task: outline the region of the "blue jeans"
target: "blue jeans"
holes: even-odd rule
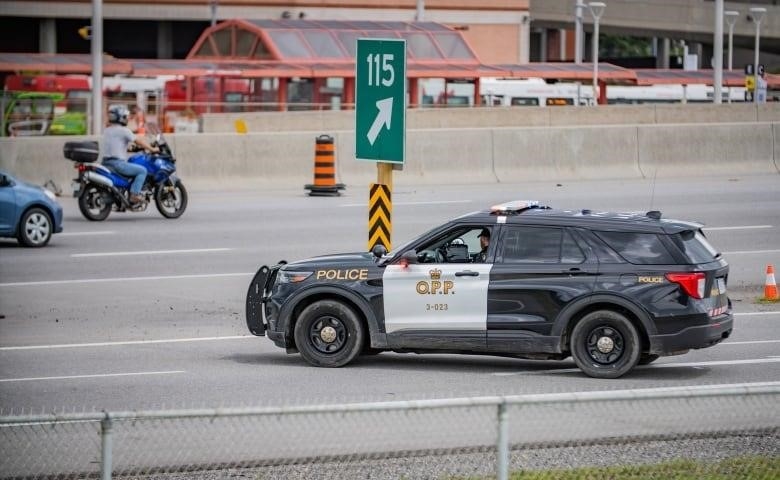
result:
[[[146,169],[139,165],[130,163],[120,159],[112,157],[103,158],[102,164],[121,175],[134,178],[130,187],[130,193],[135,195],[139,194],[146,178]]]

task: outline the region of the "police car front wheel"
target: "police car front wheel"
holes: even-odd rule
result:
[[[356,313],[343,302],[332,300],[320,300],[309,305],[302,311],[294,328],[294,337],[296,345],[303,358],[312,365],[324,367],[340,367],[348,363],[362,352],[364,340],[364,328]]]
[[[640,338],[636,328],[625,316],[617,312],[608,310],[600,310],[585,315],[574,327],[571,337],[571,349],[572,355],[578,367],[589,376],[597,378],[617,378],[629,372],[638,363],[641,350]]]

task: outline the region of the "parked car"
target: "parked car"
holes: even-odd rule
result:
[[[15,237],[22,244],[29,247],[42,247],[48,244],[53,233],[58,233],[62,231],[63,211],[61,206],[52,192],[42,187],[25,182],[16,178],[6,171],[0,170],[0,237]]]
[[[706,241],[701,224],[662,218],[661,212],[651,211],[644,214],[551,209],[533,201],[514,201],[453,219],[389,253],[380,245],[369,252],[325,256],[260,268],[251,283],[246,300],[246,321],[251,334],[268,337],[280,348],[300,354],[310,365],[339,368],[361,355],[386,351],[424,353],[478,353],[534,359],[563,359],[570,356],[584,373],[595,378],[617,378],[664,355],[676,355],[715,345],[732,335],[733,321],[731,303],[727,295],[728,262]]]

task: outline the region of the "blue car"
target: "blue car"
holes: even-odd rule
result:
[[[62,231],[63,211],[54,194],[50,191],[41,187],[20,180],[0,169],[0,237],[16,237],[21,244],[30,247],[42,247],[47,245],[53,233],[58,233]]]

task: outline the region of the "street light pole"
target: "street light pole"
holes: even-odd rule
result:
[[[759,55],[760,33],[760,25],[766,13],[766,8],[762,7],[751,7],[750,9],[751,15],[756,26],[754,54],[754,64],[753,73],[755,78],[754,103],[758,103],[758,75]]]
[[[729,29],[728,38],[728,71],[731,71],[733,66],[732,59],[733,61],[733,33],[734,27],[739,16],[739,11],[729,10],[724,12],[725,19]]]
[[[103,71],[103,31],[102,0],[93,0],[92,7],[91,42],[92,68],[92,135],[101,135],[103,127],[102,81]]]
[[[590,2],[588,5],[594,20],[594,30],[592,42],[593,46],[592,52],[593,70],[593,91],[594,101],[598,104],[599,95],[598,80],[598,58],[599,36],[599,21],[604,12],[606,5],[604,2]]]
[[[209,0],[209,4],[211,17],[211,25],[212,27],[216,25],[217,8],[218,6],[219,1],[217,0]]]
[[[714,74],[713,83],[714,87],[713,98],[713,104],[722,104],[723,64],[723,28],[724,0],[715,0],[715,20],[714,31],[713,66]]]
[[[575,13],[575,54],[574,56],[575,64],[582,64],[582,40],[583,34],[582,11],[585,6],[581,0],[576,0]]]
[[[725,19],[729,29],[728,38],[728,71],[731,72],[733,65],[733,33],[734,27],[739,16],[739,11],[729,10],[724,12]],[[732,102],[731,96],[732,90],[730,85],[728,88],[728,103]]]

